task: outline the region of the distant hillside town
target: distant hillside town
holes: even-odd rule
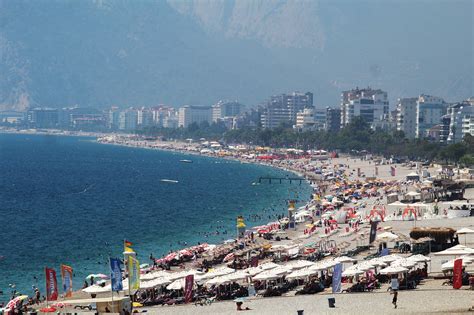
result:
[[[474,135],[474,97],[454,103],[449,103],[439,97],[422,94],[416,97],[399,98],[395,110],[390,110],[387,92],[380,89],[364,88],[356,88],[341,92],[340,106],[315,107],[313,93],[292,92],[271,96],[260,104],[249,109],[237,101],[222,100],[212,105],[187,105],[177,108],[163,105],[143,107],[120,108],[113,106],[106,110],[84,107],[66,107],[61,109],[44,107],[31,108],[24,112],[10,111],[0,112],[0,125],[19,128],[40,129],[54,129],[92,131],[134,132],[151,128],[165,128],[170,129],[189,128],[195,125],[199,126],[204,124],[211,125],[217,124],[225,130],[248,128],[273,129],[280,127],[293,128],[296,132],[319,131],[335,133],[358,117],[367,123],[374,130],[401,131],[406,139],[424,139],[434,142],[448,144],[460,142],[466,134]]]

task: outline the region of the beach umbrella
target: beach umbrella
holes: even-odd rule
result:
[[[110,277],[104,274],[97,274],[96,273],[95,278],[106,279],[107,279]]]
[[[384,232],[378,235],[377,235],[376,239],[380,241],[392,241],[400,237],[398,237],[398,236],[393,233],[389,232]]]
[[[342,276],[346,277],[359,275],[364,273],[365,271],[360,270],[356,268],[347,268],[342,274]]]
[[[285,267],[296,270],[297,269],[299,269],[309,267],[314,265],[314,263],[307,260],[292,260],[294,261],[289,261],[289,262],[285,264]]]
[[[474,249],[466,247],[467,246],[461,245],[457,245],[440,252],[434,253],[434,255],[439,256],[450,256],[467,255],[474,254]]]
[[[103,286],[97,285],[93,285],[81,290],[83,292],[91,294],[94,294],[110,292],[111,290],[111,286],[109,285]]]
[[[16,297],[9,301],[5,307],[5,308],[12,309],[16,307],[20,302],[28,298],[28,296],[26,295],[21,295],[17,297]]]
[[[411,260],[417,262],[427,262],[431,260],[432,259],[428,257],[420,254],[416,254],[418,255],[413,255],[407,258],[409,260]]]
[[[417,263],[416,261],[405,259],[400,259],[395,261],[394,261],[389,265],[394,266],[401,266],[406,268],[410,268],[414,267]]]
[[[407,272],[408,270],[407,268],[400,266],[390,266],[381,270],[380,269],[380,274],[395,274]]]
[[[353,262],[357,261],[357,260],[347,256],[342,256],[338,257],[334,259],[336,262],[345,263],[349,262]]]
[[[474,230],[467,228],[461,228],[461,229],[456,231],[456,234],[474,234]]]
[[[178,279],[173,282],[166,287],[167,290],[180,290],[184,288],[185,284],[185,283],[184,279]]]
[[[446,270],[450,270],[454,268],[454,262],[455,260],[453,259],[441,265],[441,269],[444,271]],[[468,259],[467,260],[466,257],[462,258],[462,266],[465,267],[473,262],[473,260]]]
[[[260,269],[265,270],[266,270],[270,269],[275,268],[280,266],[272,262],[268,262],[266,263],[265,263],[259,266]]]
[[[46,313],[51,312],[56,312],[57,309],[53,307],[44,307],[46,308],[42,308],[41,307],[40,312]]]
[[[390,254],[385,256],[379,257],[379,260],[383,262],[389,263],[402,258],[404,257],[394,254]]]

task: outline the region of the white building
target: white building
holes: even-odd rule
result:
[[[307,108],[313,108],[313,95],[310,91],[306,93],[294,92],[290,94],[273,95],[264,105],[261,112],[261,123],[263,128],[275,128],[284,123],[289,123],[296,126],[297,114]]]
[[[147,127],[152,126],[154,122],[153,119],[153,113],[150,109],[146,108],[142,108],[137,111],[137,125],[140,127]]]
[[[397,106],[396,127],[398,131],[403,131],[406,138],[411,139],[416,138],[417,122],[417,102],[418,98],[414,97],[415,98],[399,98]]]
[[[364,89],[358,89],[358,88],[351,90],[342,92],[341,99],[341,127],[350,123],[354,117],[362,117],[368,124],[373,125],[384,120],[385,117],[388,117],[389,111],[389,103],[387,93],[379,89],[375,90],[370,88]]]
[[[124,130],[131,131],[136,129],[137,127],[137,111],[133,109],[126,109],[128,110],[121,111],[119,114],[119,128],[120,130]]]
[[[212,106],[212,122],[216,122],[225,118],[232,117],[236,117],[242,114],[243,112],[244,106],[236,101],[219,101],[219,102]]]
[[[428,95],[423,95],[423,94],[418,97],[417,104],[417,111],[416,115],[417,125],[416,138],[423,138],[427,136],[427,131],[431,128],[441,123],[442,117],[446,114],[447,110],[447,105],[442,98]]]
[[[450,117],[449,135],[447,141],[450,143],[456,143],[462,141],[466,133],[474,136],[474,106],[467,101],[455,105],[448,108],[448,113]]]
[[[178,127],[182,127],[186,128],[190,125],[194,123],[200,124],[202,122],[206,122],[210,123],[212,118],[212,111],[210,106],[192,106],[189,105],[179,108],[178,119]]]

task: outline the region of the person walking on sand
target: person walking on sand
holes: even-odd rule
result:
[[[398,293],[399,287],[399,283],[397,275],[393,275],[391,281],[390,288],[392,291],[393,296],[392,303],[394,306],[394,308],[397,308]]]

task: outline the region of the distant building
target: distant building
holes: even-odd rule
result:
[[[399,98],[398,101],[397,108],[396,127],[398,131],[403,131],[406,138],[411,139],[416,138],[417,122],[416,116],[417,110],[417,102],[418,98],[412,97],[414,98]]]
[[[426,137],[429,129],[441,123],[441,119],[447,112],[447,105],[442,98],[423,94],[418,97],[417,104],[417,114],[416,112],[417,125],[416,138],[422,138]]]
[[[151,109],[147,108],[142,108],[137,111],[137,126],[143,128],[149,127],[154,125],[153,113]]]
[[[327,132],[334,133],[338,132],[340,129],[341,123],[340,125],[341,119],[341,109],[328,107],[326,109],[326,116],[325,129]]]
[[[0,111],[0,124],[8,124],[17,125],[21,124],[25,122],[26,113],[25,112],[11,111]]]
[[[153,116],[153,124],[159,127],[172,128],[177,128],[178,125],[177,120],[177,111],[175,108],[166,106],[158,106],[160,107],[155,107],[151,109]],[[176,120],[176,124],[175,124],[170,121],[173,121]],[[173,127],[167,127],[169,126],[175,126]]]
[[[261,108],[261,124],[263,128],[275,128],[284,123],[289,123],[296,126],[297,114],[307,108],[313,108],[313,94],[309,92],[305,93],[294,92],[290,94],[273,95]]]
[[[119,116],[119,129],[122,130],[127,131],[131,131],[137,129],[137,127],[138,115],[137,110],[133,109],[126,109],[128,110],[120,111]]]
[[[118,108],[116,107],[112,107],[107,113],[107,123],[106,121],[107,128],[114,130],[118,130],[119,126],[119,118],[120,112]]]
[[[30,126],[36,128],[57,128],[59,124],[59,110],[51,108],[35,108],[27,111],[27,121]]]
[[[231,117],[232,118],[236,117],[242,114],[243,113],[244,105],[238,102],[234,101],[219,101],[219,102],[212,106],[212,122],[216,122],[225,118]]]
[[[366,122],[372,126],[376,123],[381,121],[388,117],[389,111],[389,103],[387,94],[388,93],[379,89],[376,90],[370,88],[363,89],[358,89],[358,88],[342,92],[341,97],[341,127],[342,127],[350,123],[354,117],[361,117]]]
[[[462,141],[465,135],[469,134],[474,136],[474,107],[468,100],[463,102],[462,102],[449,106],[447,110],[447,116],[449,116],[449,132],[447,138],[447,142],[452,143],[456,143]]]
[[[190,125],[194,123],[201,124],[199,123],[206,122],[210,123],[212,118],[212,113],[211,106],[196,106],[194,105],[190,106],[188,105],[183,107],[179,108],[178,119],[178,126],[186,128]]]
[[[296,125],[294,125],[294,129],[296,129],[299,131],[315,130],[315,125],[316,124],[314,115],[315,109],[311,108],[307,108],[302,111],[298,113],[297,112]]]

